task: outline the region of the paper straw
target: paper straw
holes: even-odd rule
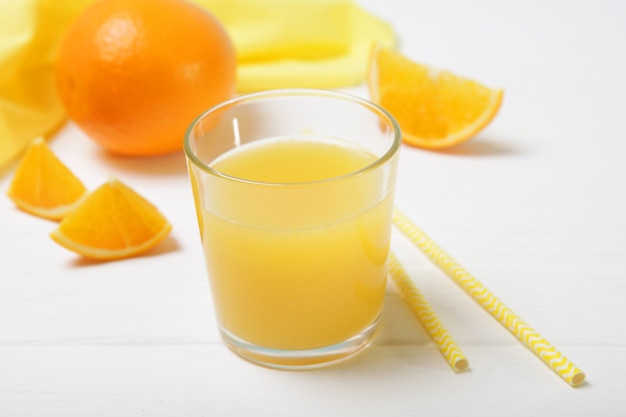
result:
[[[393,221],[397,228],[403,233],[426,255],[463,289],[470,296],[514,335],[521,342],[534,353],[547,365],[564,380],[572,386],[578,386],[585,380],[585,374],[572,363],[553,346],[504,304],[482,284],[445,252],[408,218],[397,209],[394,208]]]
[[[422,294],[413,283],[406,272],[399,263],[393,253],[390,253],[389,262],[389,272],[394,281],[411,310],[420,322],[429,335],[436,344],[439,350],[454,371],[459,372],[467,370],[469,363],[465,356],[441,322],[435,312]]]

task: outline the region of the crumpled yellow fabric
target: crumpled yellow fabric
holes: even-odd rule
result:
[[[210,11],[222,21],[234,42],[238,59],[237,91],[241,93],[276,88],[305,87],[334,88],[360,84],[364,79],[369,48],[373,40],[389,47],[395,43],[395,37],[391,26],[367,12],[350,0],[191,0]],[[58,43],[66,27],[91,0],[0,0],[0,168],[20,154],[30,140],[41,135],[51,135],[65,120],[65,114],[56,92],[53,80],[54,57]]]

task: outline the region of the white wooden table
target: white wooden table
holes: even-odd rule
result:
[[[0,417],[199,416],[255,415],[290,416],[625,416],[626,357],[626,82],[626,2],[605,0],[578,2],[527,0],[523,2],[430,0],[413,2],[368,0],[360,3],[395,26],[405,55],[506,89],[504,104],[496,120],[474,140],[444,154],[403,147],[397,205],[449,253],[587,374],[587,382],[577,389],[567,385],[398,234],[394,236],[393,249],[470,360],[470,371],[454,374],[390,283],[381,331],[373,346],[360,356],[338,366],[311,372],[287,372],[265,369],[239,359],[222,345],[216,329],[183,154],[146,160],[117,158],[106,154],[69,123],[50,146],[92,189],[114,174],[155,203],[173,223],[173,233],[155,252],[140,258],[100,264],[84,261],[55,244],[48,236],[55,224],[20,213],[6,197],[0,197]],[[0,176],[0,192],[5,195],[12,173],[6,169]],[[367,95],[363,86],[346,91]]]

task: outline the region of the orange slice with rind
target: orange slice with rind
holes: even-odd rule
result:
[[[87,195],[73,211],[64,218],[50,235],[53,240],[62,246],[87,258],[99,260],[113,260],[132,257],[143,253],[154,247],[168,235],[172,226],[155,206],[132,189],[115,178],[110,178],[108,181]]]
[[[46,142],[42,137],[38,137],[29,144],[16,170],[7,194],[17,207],[24,211],[37,216],[53,220],[60,220],[75,207],[81,198],[87,193],[87,189],[68,167],[61,162],[48,146]]]
[[[503,90],[490,88],[476,81],[456,75],[448,71],[438,70],[427,65],[415,62],[395,50],[373,44],[368,68],[367,83],[372,101],[389,111],[397,120],[401,128],[404,142],[410,145],[432,150],[448,148],[466,141],[473,137],[490,123],[498,112],[502,102]]]

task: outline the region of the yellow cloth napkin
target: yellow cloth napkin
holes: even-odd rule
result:
[[[20,153],[29,141],[40,135],[49,134],[65,120],[65,113],[58,98],[53,81],[53,63],[55,47],[59,40],[63,29],[86,3],[91,0],[64,2],[52,0],[19,0],[0,0],[0,168]]]
[[[304,87],[333,88],[359,84],[364,80],[370,43],[375,41],[390,47],[396,42],[391,26],[368,13],[350,0],[192,0],[210,11],[222,21],[234,42],[238,59],[237,89],[239,93],[275,88]],[[34,137],[42,135],[49,135],[64,122],[66,116],[58,98],[53,80],[54,57],[58,43],[66,27],[91,0],[0,0],[0,168],[16,157]]]
[[[370,45],[374,41],[391,48],[395,42],[394,32],[390,25],[367,12],[350,0],[237,0],[233,7],[233,0],[194,0],[209,9],[224,23],[235,45],[238,56],[238,67],[237,88],[240,93],[267,89],[293,87],[330,88],[361,84],[365,75]]]

